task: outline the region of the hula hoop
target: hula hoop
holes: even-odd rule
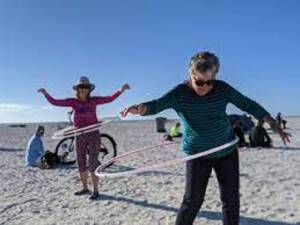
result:
[[[74,126],[68,127],[56,132],[56,134],[65,134],[75,132],[83,131],[88,129],[92,129],[92,128],[100,126],[98,125],[103,125],[109,123],[113,121],[120,120],[120,117],[116,116],[109,120],[105,121],[101,121],[97,123],[84,127],[80,128],[75,128]]]
[[[79,128],[77,129],[73,126],[65,128],[54,133],[52,137],[54,139],[60,139],[65,138],[74,137],[87,133],[94,131],[99,129],[102,125],[110,123],[117,120],[120,120],[120,117],[115,117],[111,119],[106,121],[101,121],[95,124],[90,125],[85,127]]]
[[[111,173],[100,173],[97,171],[102,170],[106,167],[106,165],[120,161],[120,159],[133,154],[150,149],[156,148],[162,146],[174,144],[178,144],[180,142],[164,143],[152,146],[146,147],[132,151],[129,152],[118,156],[101,165],[96,169],[95,174],[100,178],[112,178],[129,176],[144,172],[147,172],[159,169],[165,167],[173,165],[191,160],[205,156],[222,150],[226,148],[234,145],[238,143],[238,139],[234,139],[234,140],[230,142],[217,147],[212,148],[206,151],[202,152],[182,158],[179,158],[172,160],[167,161],[167,162],[156,165],[154,165],[143,167],[128,171],[123,172]]]
[[[70,133],[66,135],[54,135],[53,134],[52,139],[61,139],[65,138],[76,137],[86,133],[91,133],[89,132],[95,131],[99,129],[100,129],[100,123],[97,128],[96,126],[95,128],[82,131],[77,132],[77,131]]]

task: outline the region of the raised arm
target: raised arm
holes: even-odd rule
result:
[[[149,115],[153,115],[158,113],[164,110],[170,108],[174,108],[175,110],[176,104],[176,99],[175,94],[176,88],[163,95],[161,98],[157,99],[147,102],[142,103],[137,105],[133,105],[124,109],[121,113],[122,117],[126,117],[128,113],[136,114],[144,116]]]
[[[229,102],[236,106],[242,110],[252,115],[258,120],[260,120],[270,116],[270,113],[267,111],[260,105],[256,102],[240,93],[239,91],[227,84],[227,90],[228,98]]]
[[[63,107],[72,107],[74,104],[74,100],[72,99],[56,99],[51,96],[46,90],[47,89],[41,88],[43,89],[39,89],[38,92],[44,95],[48,102],[53,105]]]
[[[121,89],[109,96],[100,96],[94,97],[95,100],[97,104],[104,104],[109,103],[113,101],[117,98],[124,92],[125,92],[125,91],[130,89],[130,86],[128,84],[124,84],[121,88]]]
[[[264,119],[263,120],[269,124],[273,131],[279,134],[284,144],[288,144],[286,143],[291,141],[289,139],[290,134],[285,132],[280,128],[276,122],[276,120],[272,118],[269,112],[267,111],[260,105],[256,102],[249,98],[245,96],[238,91],[226,83],[227,87],[228,101],[236,106],[242,110],[252,115],[257,119],[260,120]]]

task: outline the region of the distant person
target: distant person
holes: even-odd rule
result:
[[[174,138],[182,137],[182,134],[180,130],[180,126],[181,126],[179,122],[178,121],[175,125],[170,128],[170,135],[173,139]]]
[[[245,141],[245,140],[243,128],[243,123],[241,121],[237,121],[233,126],[233,130],[235,135],[239,138],[239,142],[238,143],[239,147],[246,147],[250,145]]]
[[[286,129],[287,120],[282,119],[284,120],[282,120],[283,128],[284,129]]]
[[[280,112],[279,112],[276,117],[276,120],[280,128],[281,126],[282,128],[282,117]]]
[[[27,145],[25,156],[25,165],[27,166],[44,168],[45,167],[42,162],[41,160],[44,154],[44,148],[42,138],[44,134],[45,130],[43,126],[38,126],[37,130],[33,136],[32,136]]]
[[[249,136],[250,144],[251,147],[264,147],[269,148],[267,147],[272,147],[272,141],[270,137],[267,132],[263,126],[264,122],[261,120],[259,120],[257,126],[253,127],[251,131]]]
[[[180,126],[181,126],[179,122],[178,122],[170,128],[169,134],[166,134],[164,137],[166,141],[172,141],[174,137],[175,138],[179,138],[182,137],[182,134],[180,130]]]
[[[281,113],[278,113],[276,117],[276,120],[278,124],[281,128],[286,129],[287,120],[286,122],[285,118],[284,120]]]

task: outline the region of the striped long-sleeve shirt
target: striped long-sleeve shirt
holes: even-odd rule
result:
[[[254,101],[245,96],[224,81],[216,80],[212,89],[204,96],[197,95],[193,89],[186,83],[179,85],[160,98],[143,104],[147,106],[147,111],[144,115],[154,115],[166,109],[171,108],[175,110],[180,118],[184,126],[182,149],[185,153],[189,155],[208,150],[209,149],[230,142],[235,138],[232,127],[226,112],[226,107],[229,102],[260,120],[266,116],[270,115],[264,108]],[[231,153],[237,146],[233,146],[210,155],[204,158],[218,158]]]

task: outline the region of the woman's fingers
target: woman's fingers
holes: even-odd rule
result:
[[[121,112],[121,117],[126,117],[128,113],[128,108],[126,108],[122,111]]]
[[[290,139],[288,134],[286,133],[285,132],[285,137],[287,142],[290,143]]]
[[[123,86],[125,86],[125,89],[130,89],[129,83],[128,85],[127,83]]]
[[[282,132],[281,130],[280,135],[285,145],[288,143],[290,143],[290,138],[288,137],[292,136],[290,134],[283,131]]]
[[[127,113],[138,114],[139,114],[138,106],[136,105],[132,105],[134,106],[129,106],[131,107],[126,108],[121,112],[121,116],[124,117],[125,117],[129,114]]]
[[[127,107],[129,108],[125,108],[121,113],[122,118],[123,117],[126,117],[130,111],[130,114],[132,110],[130,109],[133,107]]]
[[[38,88],[38,93],[46,94],[47,93],[45,88],[40,88],[39,90]]]
[[[121,91],[124,91],[130,89],[130,87],[127,83],[123,85],[121,89],[123,90]]]

